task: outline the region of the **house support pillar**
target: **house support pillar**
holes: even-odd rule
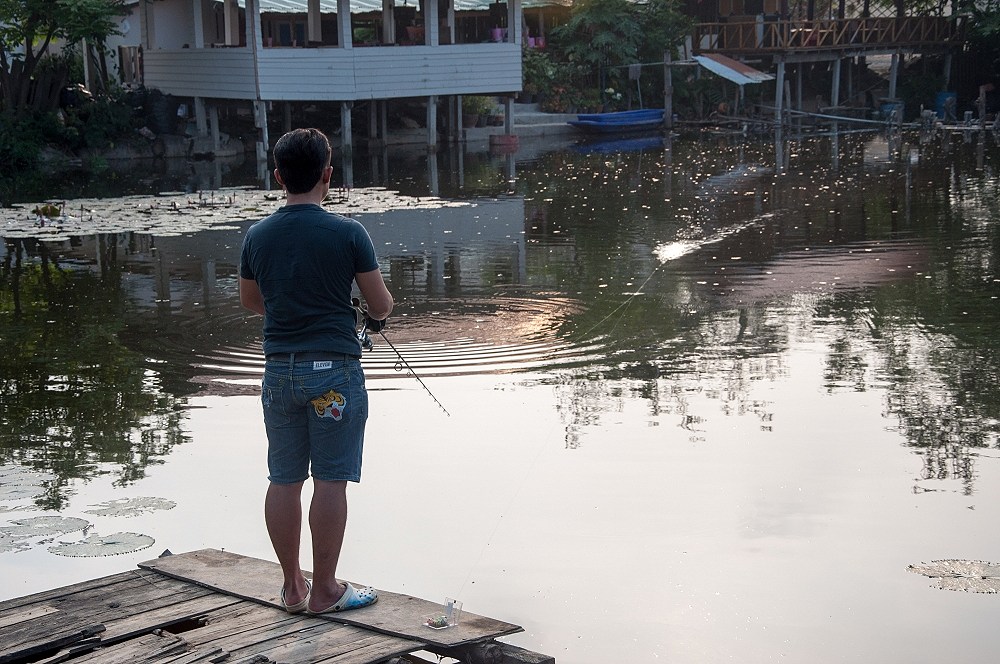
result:
[[[667,50],[664,53],[664,68],[663,72],[664,80],[664,123],[665,129],[669,130],[673,129],[673,120],[672,101],[673,93],[671,64],[672,60],[671,51]]]
[[[349,151],[341,150],[341,188],[345,190],[353,189],[354,185],[353,180],[353,156]]]
[[[193,16],[193,25],[194,35],[193,44],[194,48],[204,48],[205,44],[204,35],[202,0],[192,0]]]
[[[307,42],[316,43],[322,43],[322,30],[321,15],[320,0],[308,0],[307,11],[307,29],[306,36]]]
[[[506,135],[513,135],[514,114],[513,111],[513,97],[509,95],[504,98],[505,119],[504,120],[504,131]]]
[[[430,46],[438,46],[440,42],[439,4],[436,0],[431,2],[423,2],[422,5],[426,15],[424,23],[425,25],[425,45]]]
[[[855,60],[852,58],[847,61],[847,97],[848,105],[851,105],[854,99],[854,84],[853,77]]]
[[[143,50],[149,50],[153,48],[155,43],[154,21],[152,16],[154,11],[152,3],[143,2],[139,2],[140,44]]]
[[[394,44],[396,40],[395,35],[395,24],[393,10],[394,4],[393,0],[382,0],[382,24],[383,28],[382,35],[382,44],[386,45],[390,45]]]
[[[522,27],[522,23],[520,19],[522,15],[521,0],[508,0],[507,7],[507,24],[508,32],[506,41],[520,45],[522,41],[521,31]]]
[[[213,150],[218,151],[221,147],[221,140],[219,126],[219,116],[217,104],[208,104],[208,119],[209,129],[213,144]]]
[[[900,56],[899,52],[894,52],[891,57],[891,62],[889,76],[889,86],[888,95],[890,99],[896,99],[896,93]]]
[[[206,136],[208,133],[208,124],[206,112],[205,98],[196,96],[194,99],[194,106],[197,136]]]
[[[288,132],[292,130],[292,117],[291,102],[286,101],[282,103],[283,117],[283,131]]]
[[[381,138],[385,138],[379,136],[378,117],[378,101],[373,100],[369,103],[368,116],[368,128],[369,148],[373,147],[378,144]]]
[[[353,107],[353,101],[342,101],[340,110],[341,118],[341,144],[343,153],[350,153],[353,149],[351,112]]]
[[[841,58],[837,57],[833,63],[831,98],[831,107],[839,107],[840,91],[841,67]]]
[[[387,142],[388,136],[387,100],[381,100],[378,102],[379,106],[379,123],[380,127],[379,134],[382,139],[384,146]]]
[[[224,37],[226,46],[239,46],[240,42],[239,27],[239,8],[236,0],[224,0]]]
[[[952,54],[950,51],[945,54],[943,76],[944,80],[943,91],[949,91],[952,65]]]
[[[437,148],[437,115],[438,99],[437,95],[432,95],[427,98],[427,114],[426,118],[427,134],[427,146],[430,151],[435,151]]]
[[[353,45],[353,38],[351,21],[350,0],[337,0],[337,45],[341,48],[351,48]]]
[[[256,153],[257,160],[266,162],[269,145],[269,141],[267,123],[267,103],[261,100],[255,100],[253,103],[255,126],[257,130]]]
[[[799,63],[795,66],[796,78],[796,101],[795,110],[803,111],[803,69],[804,63]]]
[[[776,125],[781,126],[783,119],[783,102],[785,82],[785,63],[784,58],[779,56],[777,63],[777,67],[775,99],[775,121]]]

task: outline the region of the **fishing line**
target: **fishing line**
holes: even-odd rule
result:
[[[465,588],[468,584],[475,570],[479,567],[486,552],[492,543],[499,529],[505,514],[521,492],[529,476],[534,469],[542,452],[546,448],[540,444],[536,446],[538,450],[531,462],[529,466],[524,472],[518,473],[519,482],[512,492],[506,504],[499,513],[493,528],[491,532],[480,550],[479,555],[470,567],[467,575],[455,597],[460,597]]]
[[[620,310],[626,309],[635,298],[642,293],[643,289],[662,266],[663,261],[654,268],[640,286],[623,302],[590,328],[584,332],[582,336],[587,336],[617,313]],[[610,332],[614,331],[618,324],[624,316],[625,312],[623,310],[622,313],[615,322]]]
[[[450,413],[427,386],[421,378],[416,373],[394,345],[387,339],[383,331],[377,332],[386,343],[396,354],[400,361],[419,383],[438,406],[442,409],[444,413],[450,417]]]
[[[362,306],[359,298],[352,298],[352,304],[356,313],[356,331],[359,342],[364,350],[371,350],[374,346],[367,332],[367,325],[368,315],[367,308]],[[400,363],[407,369],[444,413],[450,417],[450,413],[421,379],[394,345],[386,337],[382,329],[378,329],[378,334],[395,353],[399,360],[397,367],[398,372]]]

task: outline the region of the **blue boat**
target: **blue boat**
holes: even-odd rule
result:
[[[588,133],[618,133],[653,130],[662,126],[664,113],[663,109],[644,109],[640,110],[590,114],[579,114],[576,120],[568,121],[568,124]]]

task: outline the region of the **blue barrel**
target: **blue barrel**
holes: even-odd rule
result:
[[[894,112],[899,114],[899,120],[902,121],[902,117],[904,106],[903,102],[898,100],[894,100],[892,101],[884,101],[881,106],[880,110],[883,118],[888,119],[894,119]]]
[[[946,106],[950,105],[952,115],[950,119],[954,120],[957,115],[957,97],[955,92],[949,92],[943,91],[937,93],[935,103],[935,111],[939,120],[944,120],[946,113]]]

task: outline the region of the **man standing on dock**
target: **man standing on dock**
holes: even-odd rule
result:
[[[363,443],[368,404],[352,290],[355,281],[367,305],[366,327],[379,332],[394,303],[380,273],[370,236],[358,222],[324,210],[321,205],[330,190],[332,149],[326,136],[316,129],[297,129],[282,136],[274,146],[275,177],[286,193],[285,206],[250,227],[244,239],[240,264],[240,299],[244,307],[264,316],[263,347],[266,359],[261,395],[268,446],[269,486],[265,501],[265,522],[284,577],[280,600],[289,613],[323,613],[357,608],[377,602],[377,591],[337,582],[336,569],[345,534],[347,513],[346,482],[360,482]],[[299,560],[302,519],[301,490],[311,471],[315,486],[308,516],[313,545],[313,577],[311,583],[304,578]]]

